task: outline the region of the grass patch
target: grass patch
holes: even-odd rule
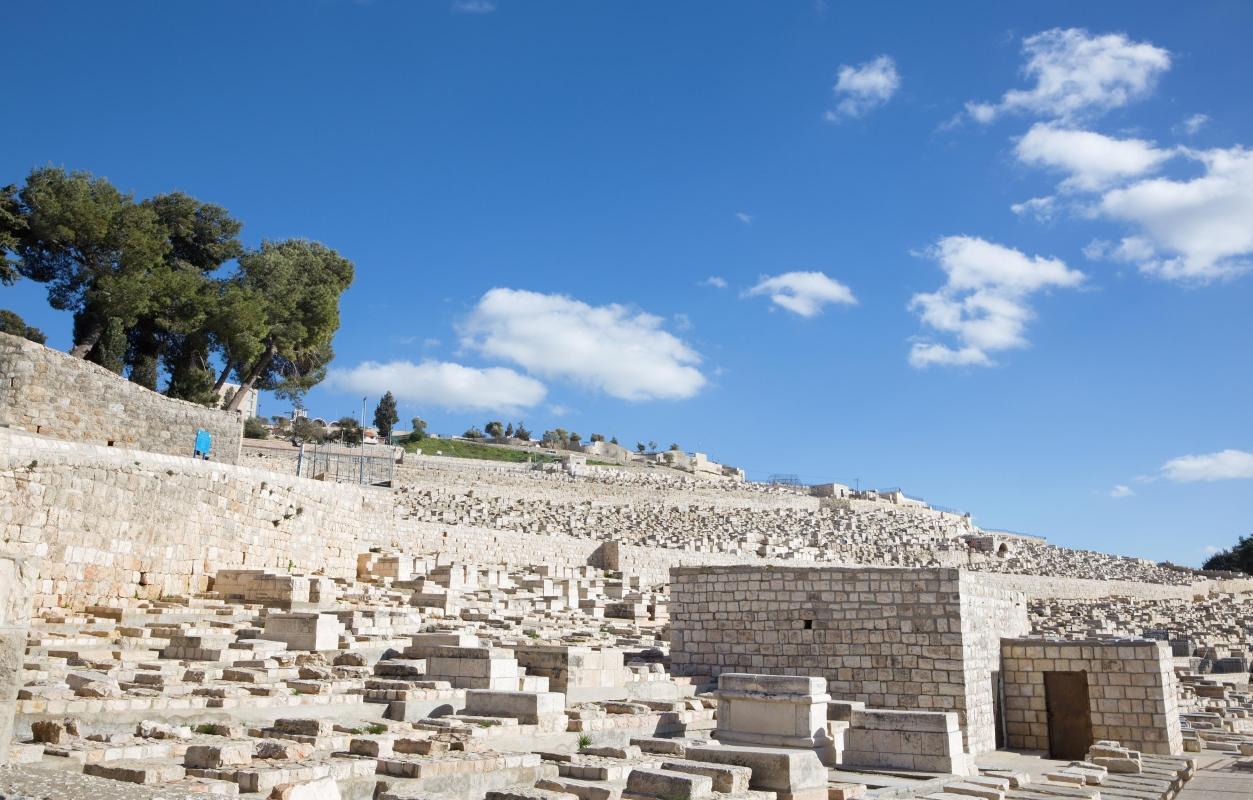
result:
[[[454,439],[444,439],[426,438],[418,442],[405,442],[404,447],[407,452],[416,452],[426,455],[441,455],[451,457],[522,463],[528,462],[549,463],[559,461],[556,457],[545,454],[518,450],[485,444]]]
[[[366,725],[366,732],[373,735],[377,735],[385,733],[388,729],[387,725],[376,723]]]

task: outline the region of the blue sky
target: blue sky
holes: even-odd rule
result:
[[[10,8],[6,123],[0,131],[0,180],[18,183],[33,166],[51,163],[94,172],[141,196],[177,189],[225,206],[243,221],[246,242],[300,236],[324,241],[357,263],[357,280],[344,298],[334,378],[308,397],[313,413],[339,417],[389,386],[401,396],[401,418],[420,415],[445,434],[498,417],[639,441],[675,442],[750,471],[887,486],[973,512],[979,524],[1043,534],[1055,542],[1189,563],[1253,530],[1253,273],[1253,97],[1244,77],[1253,74],[1253,6],[1242,2],[970,3],[966,4],[761,2],[325,2],[25,3]],[[70,318],[47,307],[41,285],[0,288],[1,301],[68,347]],[[287,410],[263,398],[263,413]]]

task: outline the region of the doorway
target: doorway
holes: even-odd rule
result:
[[[1044,678],[1048,728],[1049,752],[1051,758],[1073,760],[1085,758],[1088,749],[1094,741],[1092,728],[1086,672],[1044,672]]]

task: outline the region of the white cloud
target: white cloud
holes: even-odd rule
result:
[[[452,11],[459,13],[482,15],[493,12],[496,8],[495,3],[488,0],[457,0],[452,5]]]
[[[1253,453],[1232,449],[1227,449],[1218,452],[1198,455],[1187,455],[1169,460],[1161,467],[1161,472],[1167,479],[1178,482],[1214,481],[1220,480],[1253,478]]]
[[[1171,66],[1170,52],[1146,42],[1134,42],[1122,33],[1093,35],[1082,29],[1050,29],[1023,40],[1024,75],[1035,82],[1030,88],[1009,90],[998,103],[974,102],[966,104],[967,113],[977,122],[988,123],[1004,112],[1023,112],[1060,120],[1072,120],[1096,115],[1147,96],[1154,88],[1157,78]]]
[[[1018,216],[1030,216],[1041,222],[1050,222],[1055,218],[1057,211],[1056,199],[1051,196],[1043,196],[1029,199],[1020,203],[1011,204],[1011,211]]]
[[[643,312],[633,311],[621,305],[592,306],[567,296],[496,287],[485,294],[460,328],[462,345],[489,357],[514,362],[531,373],[550,378],[564,378],[624,400],[681,399],[694,396],[707,382],[697,366],[702,359],[689,345],[662,328],[662,318]]]
[[[723,289],[727,288],[728,284],[726,280],[719,276],[711,276],[703,281],[702,281],[701,285],[709,286],[714,288]]]
[[[538,381],[507,368],[500,367],[481,369],[454,363],[434,361],[415,362],[399,360],[385,363],[368,361],[348,369],[339,368],[330,370],[328,381],[331,386],[340,390],[379,395],[391,390],[398,399],[424,406],[431,405],[453,410],[495,410],[513,412],[536,405],[546,396],[546,387]]]
[[[821,272],[813,271],[793,271],[774,276],[763,276],[756,285],[744,292],[744,296],[768,295],[773,304],[804,317],[813,317],[820,313],[825,305],[833,303],[852,305],[857,302],[849,288]]]
[[[753,216],[745,212],[736,212],[735,216],[743,223],[747,225],[751,225],[754,219]]]
[[[1198,113],[1190,116],[1182,121],[1177,127],[1179,131],[1189,136],[1193,136],[1208,124],[1211,120],[1208,115],[1202,113]]]
[[[1253,249],[1253,151],[1238,147],[1203,151],[1184,150],[1180,152],[1204,165],[1205,174],[1189,180],[1145,179],[1103,194],[1096,211],[1105,216],[1135,225],[1138,234],[1124,240],[1122,252],[1115,255],[1138,264],[1143,272],[1169,280],[1203,282],[1232,277],[1250,269]]]
[[[885,104],[899,90],[900,78],[894,61],[889,55],[882,55],[856,66],[841,65],[833,91],[838,102],[835,109],[827,112],[825,116],[830,121],[859,117]]]
[[[1121,485],[1115,485],[1108,495],[1113,498],[1118,499],[1129,497],[1135,495],[1135,492],[1128,486],[1119,484]]]
[[[1065,128],[1046,123],[1037,123],[1016,144],[1016,156],[1022,163],[1061,170],[1069,174],[1060,187],[1064,190],[1096,191],[1122,181],[1151,171],[1173,155],[1173,151],[1156,148],[1152,143],[1138,139],[1117,139],[1089,131]]]
[[[1032,293],[1054,287],[1065,288],[1078,286],[1085,276],[1057,259],[1027,256],[1020,251],[975,237],[951,236],[940,239],[926,254],[935,260],[947,275],[947,283],[936,292],[915,294],[908,305],[927,327],[956,338],[957,347],[924,339],[914,342],[909,357],[910,365],[919,368],[935,365],[954,366],[992,366],[991,353],[1028,346],[1024,327],[1035,315],[1027,301]]]

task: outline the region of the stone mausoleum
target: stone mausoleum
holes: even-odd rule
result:
[[[953,568],[792,567],[740,565],[720,567],[674,568],[671,572],[671,668],[685,674],[761,673],[823,677],[832,698],[884,709],[956,712],[966,752],[974,756],[1005,745],[1045,747],[1049,741],[1050,712],[1075,716],[1058,693],[1070,691],[1076,681],[1091,688],[1077,724],[1053,721],[1058,746],[1079,751],[1118,728],[1118,738],[1154,753],[1180,753],[1182,745],[1164,731],[1178,729],[1177,717],[1170,718],[1175,690],[1166,646],[1142,641],[1126,647],[1088,643],[1063,660],[1042,655],[1059,649],[1040,640],[1023,640],[1030,629],[1024,595],[993,585],[980,574]],[[1136,695],[1135,714],[1120,714],[1108,704]],[[1055,697],[1045,698],[1045,680],[1058,687]]]

